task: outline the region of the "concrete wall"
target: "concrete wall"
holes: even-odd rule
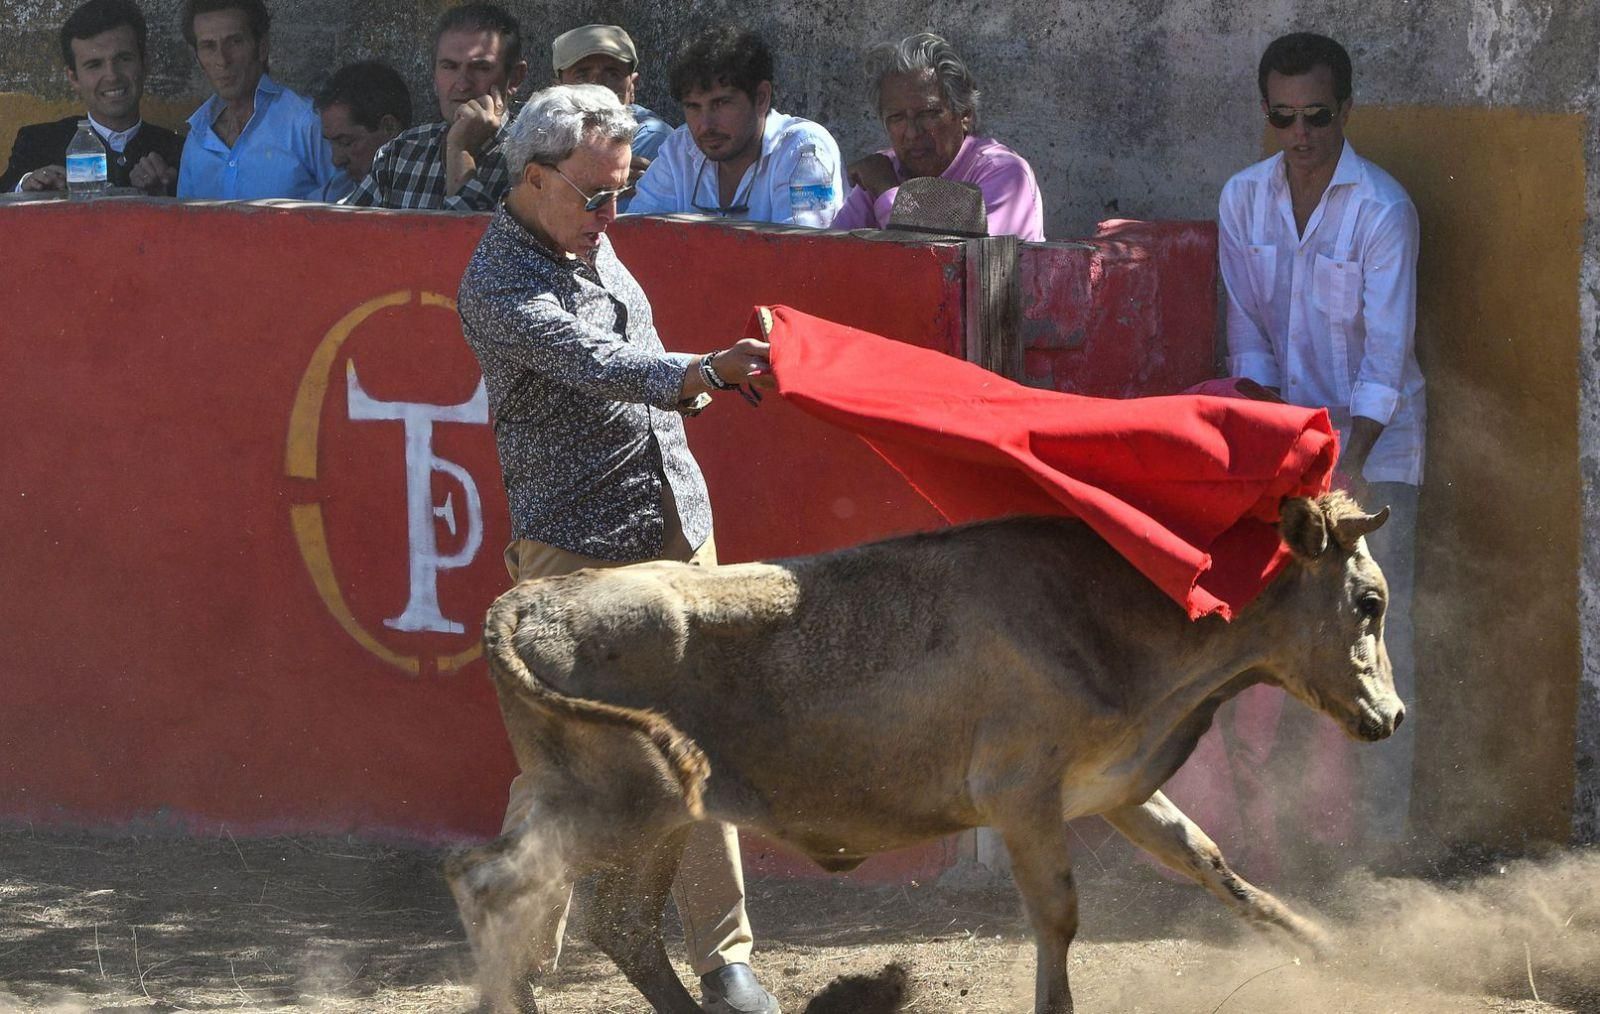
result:
[[[533,29],[528,43],[537,80],[551,34],[590,19],[629,25],[645,53],[643,101],[672,116],[660,84],[672,48],[698,27],[726,17],[747,22],[780,43],[779,107],[826,122],[851,154],[882,142],[864,100],[858,62],[866,45],[926,27],[943,31],[968,55],[984,89],[986,128],[1032,159],[1046,197],[1048,235],[1087,235],[1099,217],[1208,218],[1226,176],[1263,154],[1252,67],[1266,41],[1299,27],[1327,31],[1346,42],[1358,68],[1352,137],[1412,188],[1424,221],[1423,305],[1418,345],[1432,384],[1431,466],[1422,510],[1431,542],[1422,560],[1425,668],[1420,749],[1446,772],[1425,794],[1428,822],[1449,836],[1489,819],[1495,840],[1596,836],[1600,829],[1600,490],[1600,226],[1600,130],[1592,113],[1600,96],[1600,4],[1592,0],[1372,0],[1174,0],[948,3],[932,18],[925,4],[833,0],[752,8],[723,0],[510,3]],[[431,109],[425,38],[441,2],[276,0],[275,71],[304,90],[339,61],[374,55],[393,62],[411,79],[420,113]],[[54,51],[53,31],[70,5],[62,0],[19,0],[0,9],[0,93],[0,145],[45,102],[68,98]],[[172,102],[156,115],[168,122],[202,95],[201,82],[175,28],[179,0],[154,0],[153,92]]]
[[[1224,179],[1259,153],[1261,119],[1255,108],[1254,66],[1262,46],[1278,33],[1299,28],[1328,31],[1345,41],[1356,62],[1358,103],[1509,108],[1580,113],[1592,106],[1600,25],[1594,0],[1452,0],[1443,4],[1390,0],[1361,4],[1283,0],[1125,0],[1111,4],[1070,0],[1050,5],[1021,0],[943,5],[934,18],[921,3],[827,1],[753,6],[710,0],[665,5],[637,0],[562,3],[507,0],[529,30],[527,49],[536,82],[548,74],[548,41],[557,31],[590,20],[616,21],[632,29],[643,56],[642,100],[677,117],[664,89],[665,67],[680,41],[714,20],[735,19],[762,31],[779,46],[779,108],[818,119],[835,132],[846,152],[862,152],[881,143],[881,131],[868,110],[858,64],[868,45],[920,29],[942,30],[968,55],[982,86],[985,129],[1017,146],[1034,162],[1046,200],[1051,235],[1084,235],[1101,217],[1208,218]],[[410,81],[419,117],[434,115],[426,49],[429,27],[446,2],[274,0],[273,73],[300,90],[311,90],[339,62],[373,55],[394,64]],[[15,0],[0,7],[0,90],[52,99],[69,99],[54,35],[70,0]],[[152,93],[190,107],[206,92],[178,28],[181,0],[145,0],[152,31]],[[6,144],[16,122],[0,121],[0,144]]]

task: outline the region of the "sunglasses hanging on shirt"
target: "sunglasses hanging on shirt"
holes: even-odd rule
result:
[[[741,181],[741,187],[737,188],[732,202],[725,206],[718,204],[709,206],[703,205],[698,201],[703,177],[707,166],[711,164],[709,159],[703,160],[696,176],[691,198],[691,205],[695,210],[708,214],[714,214],[722,217],[747,215],[749,211],[749,189],[753,187],[756,176],[761,169],[759,157],[755,173],[751,173],[746,181]],[[746,197],[743,201],[739,201],[739,192],[743,188]],[[749,188],[744,188],[744,182],[749,183]]]

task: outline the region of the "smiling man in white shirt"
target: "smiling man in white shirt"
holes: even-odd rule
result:
[[[774,61],[767,44],[755,33],[725,27],[712,29],[689,44],[677,58],[669,74],[669,91],[682,107],[686,121],[661,146],[654,161],[640,179],[628,209],[629,214],[684,213],[776,223],[793,223],[789,187],[802,153],[809,146],[834,182],[825,217],[830,220],[843,202],[843,182],[838,144],[822,126],[800,117],[785,115],[772,108]]]
[[[1412,713],[1415,707],[1411,612],[1418,492],[1423,472],[1425,391],[1414,348],[1418,215],[1406,192],[1389,174],[1357,154],[1342,133],[1353,106],[1350,57],[1336,41],[1321,35],[1295,32],[1270,43],[1257,70],[1262,108],[1284,151],[1237,173],[1224,187],[1219,206],[1220,262],[1227,295],[1226,327],[1231,373],[1259,382],[1295,405],[1327,407],[1341,437],[1340,468],[1358,499],[1371,506],[1390,505],[1393,518],[1368,541],[1390,584],[1384,631],[1398,690]],[[1415,719],[1382,746],[1362,751],[1369,837],[1392,842],[1403,836],[1409,803]]]

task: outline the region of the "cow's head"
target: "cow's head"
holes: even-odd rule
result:
[[[1388,519],[1388,508],[1367,515],[1347,494],[1335,492],[1314,499],[1296,498],[1283,502],[1279,532],[1297,559],[1286,578],[1294,584],[1285,625],[1278,633],[1283,639],[1276,675],[1286,690],[1338,722],[1353,737],[1370,741],[1389,737],[1404,719],[1404,705],[1395,692],[1391,666],[1383,638],[1388,586],[1364,539]]]

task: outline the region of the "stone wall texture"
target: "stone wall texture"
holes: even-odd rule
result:
[[[1411,188],[1425,224],[1419,351],[1431,384],[1430,469],[1424,492],[1422,699],[1416,712],[1423,762],[1417,817],[1443,834],[1505,844],[1600,834],[1600,302],[1600,126],[1600,4],[1593,0],[1124,0],[1116,1],[954,0],[932,7],[903,0],[823,0],[755,6],[712,0],[547,3],[509,2],[525,25],[533,81],[547,79],[549,38],[573,25],[600,20],[628,26],[643,52],[641,101],[675,119],[663,82],[672,51],[701,27],[730,19],[762,31],[778,51],[777,107],[824,122],[851,154],[882,144],[859,67],[868,46],[926,28],[946,35],[969,60],[981,84],[983,128],[1031,159],[1046,197],[1048,235],[1070,239],[1104,217],[1211,218],[1223,181],[1266,151],[1253,70],[1262,47],[1279,33],[1304,29],[1331,33],[1347,45],[1357,66],[1351,140]],[[307,92],[342,61],[375,56],[393,63],[411,82],[419,118],[433,115],[427,42],[440,0],[273,0],[273,69],[287,84]],[[7,0],[0,14],[0,145],[20,123],[62,114],[72,96],[60,70],[54,32],[72,4],[59,0]],[[204,95],[204,84],[178,30],[179,0],[151,0],[153,119],[177,121]]]

